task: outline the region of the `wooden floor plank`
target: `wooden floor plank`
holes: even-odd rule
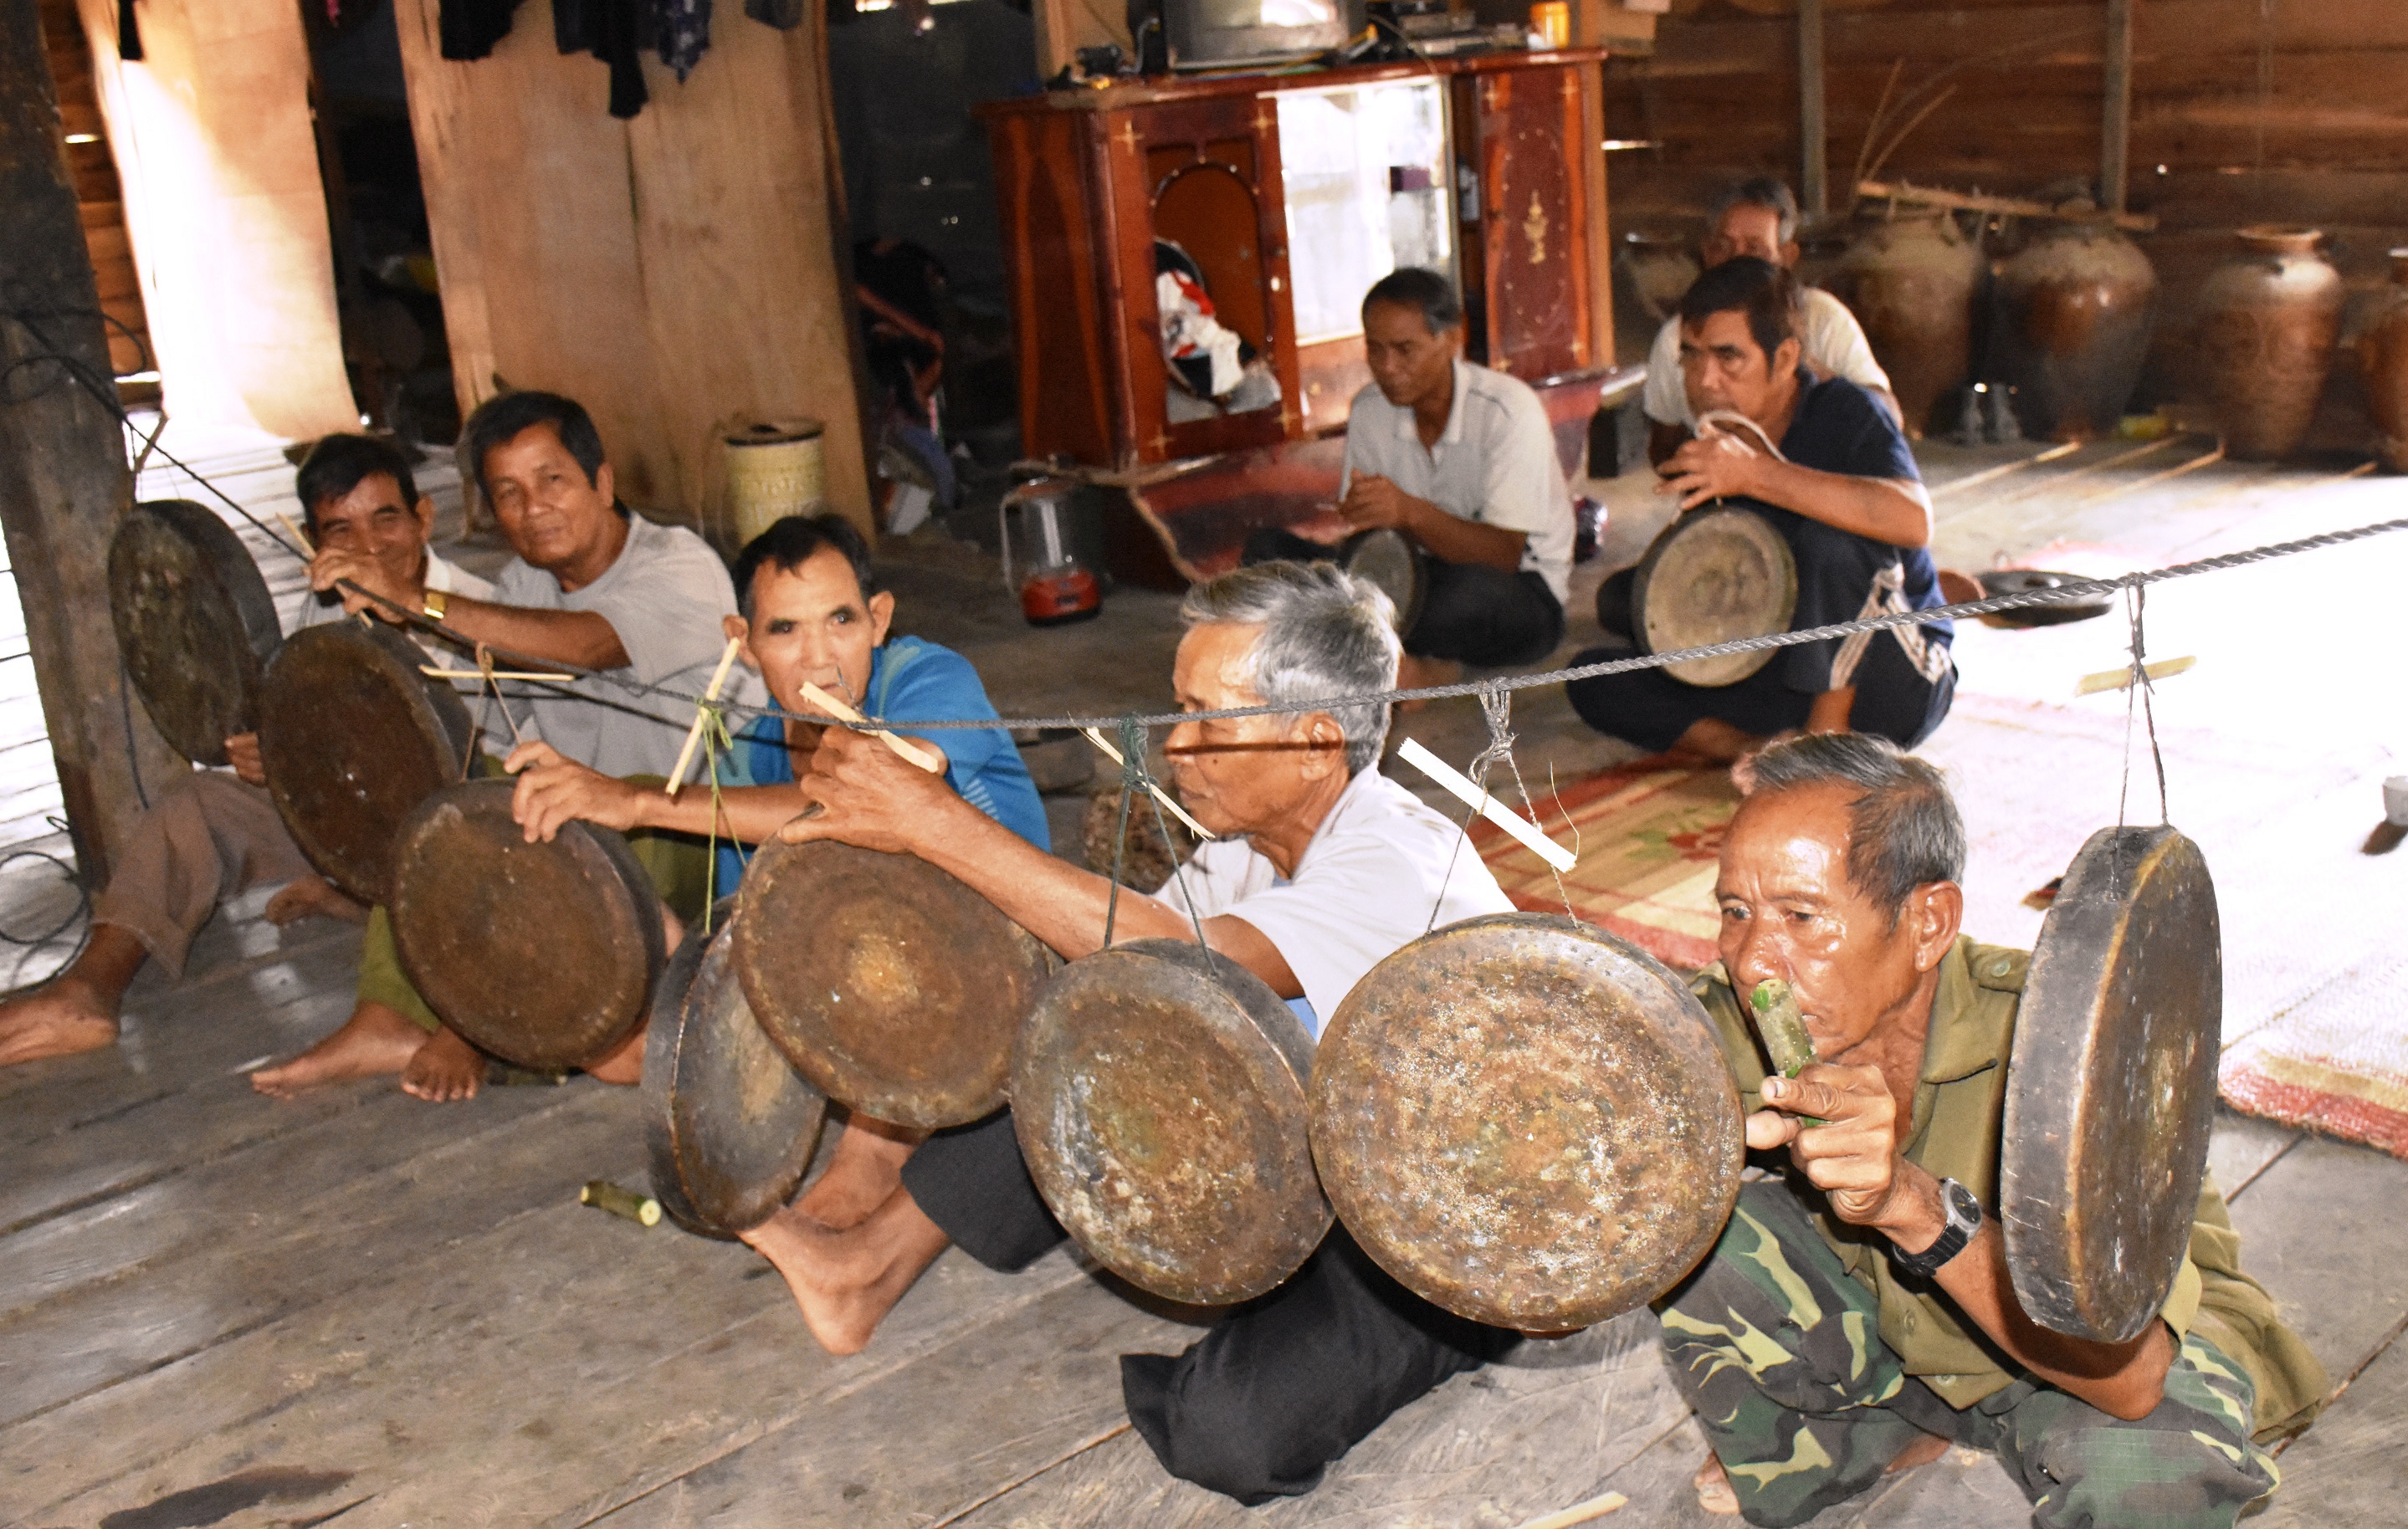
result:
[[[2284,1316],[2337,1379],[2356,1369],[2408,1315],[2408,1283],[2400,1274],[2408,1265],[2408,1221],[2400,1211],[2408,1201],[2408,1164],[2365,1148],[2313,1137],[2282,1155],[2232,1207],[2245,1269],[2274,1294]]]
[[[2285,1479],[2263,1517],[2251,1522],[2259,1529],[2371,1529],[2400,1524],[2408,1500],[2408,1346],[2395,1342],[2372,1363],[2318,1421],[2284,1453],[2279,1462]]]

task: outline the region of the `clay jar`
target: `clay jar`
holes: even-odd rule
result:
[[[1699,273],[1699,264],[1686,239],[1677,236],[1636,230],[1624,236],[1620,264],[1639,306],[1651,322],[1658,325],[1677,313],[1680,301]]]
[[[2018,417],[2027,435],[2063,441],[2089,439],[2114,430],[2131,398],[2146,352],[2157,284],[2155,270],[2138,246],[2104,220],[2060,223],[2003,264],[1996,273],[2000,309],[1995,369],[2015,387]]]
[[[1876,358],[1889,377],[1910,436],[1921,436],[1939,401],[1967,380],[1971,367],[1975,302],[1985,268],[1976,245],[1963,235],[1954,218],[1941,208],[1911,208],[1863,225],[1842,259],[1829,285],[1857,316]]]
[[[2395,471],[2408,472],[2408,247],[2390,250],[2391,281],[2366,318],[2357,342],[2357,355],[2371,416],[2375,426],[2377,448],[2386,464]]]
[[[2245,253],[2214,272],[2202,292],[2199,354],[2229,457],[2244,460],[2277,460],[2296,453],[2305,440],[2329,375],[2340,331],[2344,293],[2341,277],[2315,250],[2323,236],[2314,229],[2258,225],[2238,231]]]

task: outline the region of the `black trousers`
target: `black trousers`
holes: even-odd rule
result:
[[[1406,1291],[1362,1252],[1341,1228],[1334,1228],[1313,1258],[1278,1290],[1234,1310],[1180,1355],[1122,1355],[1123,1392],[1131,1422],[1169,1473],[1252,1505],[1312,1490],[1326,1468],[1398,1409],[1450,1377],[1496,1359],[1518,1342],[1518,1335],[1454,1317]],[[1008,1109],[971,1124],[934,1134],[906,1165],[902,1180],[916,1203],[968,1253],[991,1268],[1016,1272],[1063,1240],[1066,1234],[1045,1207],[1025,1170]]]
[[[1509,666],[1535,663],[1546,657],[1562,639],[1565,621],[1563,608],[1541,576],[1529,570],[1512,573],[1487,565],[1449,563],[1424,553],[1425,593],[1419,618],[1402,638],[1403,649],[1412,655],[1486,666]],[[1245,565],[1273,561],[1327,561],[1335,550],[1278,528],[1261,528],[1250,535],[1240,554]]]

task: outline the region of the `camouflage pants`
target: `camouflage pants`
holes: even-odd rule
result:
[[[1795,1525],[1868,1488],[1920,1430],[2000,1453],[2023,1486],[2041,1529],[2085,1529],[2095,1524],[2165,1529],[2231,1525],[2243,1506],[2272,1490],[2279,1478],[2272,1460],[2251,1442],[2254,1390],[2245,1372],[2200,1336],[2186,1340],[2167,1378],[2161,1404],[2143,1420],[2121,1422],[2057,1389],[2024,1379],[1961,1412],[1942,1401],[1879,1339],[1876,1298],[1848,1275],[1790,1191],[1777,1179],[1747,1183],[1713,1255],[1657,1307],[1671,1371],[1729,1475],[1744,1517],[1757,1525]]]

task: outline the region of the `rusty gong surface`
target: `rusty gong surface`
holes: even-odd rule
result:
[[[2214,886],[2198,846],[2169,826],[2102,829],[2076,855],[2044,919],[2017,1014],[2004,1103],[2000,1207],[2006,1256],[2018,1301],[2033,1321],[2058,1332],[2103,1342],[2122,1342],[2143,1330],[2160,1309],[2187,1250],[2213,1126],[2221,1015],[2221,932]]]
[[[496,779],[449,786],[423,800],[397,833],[390,917],[401,963],[416,990],[447,1023],[480,1050],[524,1067],[556,1069],[583,1065],[603,1056],[642,1023],[666,953],[657,896],[621,835],[582,822],[570,822],[550,843],[526,844],[511,815],[512,781]]]
[[[312,866],[349,895],[372,906],[391,898],[394,837],[403,820],[433,792],[461,780],[473,725],[457,693],[418,672],[425,653],[392,627],[344,621],[303,629],[286,642],[269,664],[260,700],[258,733],[269,792],[280,817]]]
[[[653,1193],[671,1219],[692,1233],[724,1238],[762,1223],[784,1206],[802,1182],[818,1142],[827,1106],[825,1095],[799,1074],[759,1027],[743,997],[729,958],[734,897],[714,907],[709,935],[698,926],[689,933],[663,974],[647,1033],[642,1085],[646,1139]]]
[[[1015,1049],[1010,1080],[1014,1127],[1033,1179],[1056,1218],[1087,1252],[1140,1288],[1185,1304],[1227,1305],[1274,1289],[1312,1255],[1333,1219],[1312,1160],[1306,1096],[1313,1043],[1294,1011],[1252,972],[1187,942],[1150,938],[1114,947],[1067,965],[1044,989]]]
[[[1644,652],[1658,653],[1786,632],[1796,610],[1799,581],[1794,553],[1778,529],[1764,516],[1742,505],[1727,504],[1682,515],[1656,538],[1639,564],[1632,587],[1633,632]],[[1769,649],[1665,664],[1665,672],[1687,684],[1712,688],[1734,684],[1752,676],[1772,660],[1777,650]]]
[[[184,500],[138,503],[120,522],[109,545],[108,570],[113,627],[128,676],[160,734],[179,752],[199,764],[228,764],[223,739],[255,730],[265,668],[281,636],[274,603],[254,561],[233,532],[210,510]]]
[[[1328,1196],[1354,1239],[1399,1281],[1440,1307],[1483,1322],[1528,1330],[1573,1329],[1607,1320],[1663,1293],[1711,1250],[1735,1204],[1743,1155],[1739,1098],[1705,1011],[1680,979],[1632,945],[1555,915],[1504,914],[1462,921],[1407,945],[1372,968],[1341,1004],[1321,1038],[1311,1087],[1312,1147]]]
[[[1012,1041],[1053,963],[1047,950],[963,882],[919,858],[818,841],[765,846],[746,872],[740,892],[732,955],[745,996],[766,1032],[802,1073],[832,1098],[876,1119],[927,1130],[963,1123],[989,1115],[1003,1103]]]
[[[1389,596],[1395,612],[1395,629],[1401,634],[1411,632],[1419,616],[1426,593],[1426,574],[1421,550],[1400,532],[1387,527],[1374,527],[1351,535],[1339,548],[1338,564],[1348,573],[1369,581]]]

